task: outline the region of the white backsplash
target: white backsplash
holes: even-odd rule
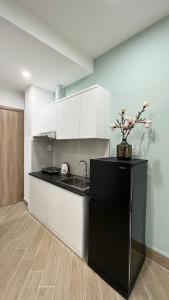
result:
[[[90,173],[90,159],[109,156],[109,148],[110,148],[108,140],[94,139],[96,140],[72,140],[56,141],[53,146],[54,147],[53,152],[53,162],[54,166],[56,166],[60,167],[61,163],[63,162],[67,162],[70,166],[70,170],[72,174],[83,176],[85,175],[85,169],[84,164],[80,164],[78,167],[78,163],[80,160],[84,160],[87,162],[88,168],[88,177]]]
[[[62,162],[66,162],[70,165],[70,169],[71,173],[76,175],[85,176],[85,168],[84,164],[77,165],[80,160],[86,160],[88,167],[88,177],[90,173],[90,159],[109,156],[109,152],[110,146],[108,140],[97,139],[89,140],[85,140],[72,140],[44,141],[36,140],[32,141],[32,156],[31,171],[38,171],[45,167],[54,166],[61,167]]]
[[[45,167],[52,166],[53,164],[53,142],[47,141],[43,141],[36,140],[32,141],[32,153],[31,170],[32,172],[36,171],[40,171],[41,169]]]

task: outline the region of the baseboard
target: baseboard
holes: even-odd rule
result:
[[[24,198],[23,197],[23,201],[26,207],[28,207],[28,201]]]
[[[150,259],[158,264],[169,271],[169,258],[152,249],[148,247],[146,247],[146,256]]]

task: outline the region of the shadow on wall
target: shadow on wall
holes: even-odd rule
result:
[[[138,147],[139,151],[138,152],[138,156],[141,158],[147,158],[151,157],[151,159],[152,160],[149,159],[148,169],[147,190],[147,210],[146,223],[146,227],[148,230],[146,231],[146,235],[148,242],[151,246],[155,244],[154,238],[155,236],[154,228],[155,216],[155,206],[156,208],[155,200],[155,196],[154,194],[156,189],[160,189],[163,185],[163,178],[161,168],[161,163],[159,158],[152,159],[150,151],[152,144],[159,144],[160,139],[156,132],[152,127],[147,133],[143,132],[140,139]],[[151,236],[150,234],[151,231]]]
[[[157,142],[157,137],[155,132],[152,128],[147,131],[146,133],[144,129],[143,128],[144,132],[140,129],[136,130],[133,134],[133,131],[132,133],[127,140],[128,143],[132,145],[133,154],[133,158],[147,159],[151,145],[152,144]],[[117,144],[121,143],[122,139],[121,134],[119,133],[114,136],[112,134],[111,145],[111,154],[112,156],[116,156],[116,148]]]
[[[147,236],[150,245],[154,245],[154,230],[153,225],[155,221],[154,218],[155,209],[155,205],[154,201],[155,197],[154,198],[155,189],[160,189],[163,185],[163,178],[161,170],[161,164],[159,159],[155,159],[150,167],[150,164],[148,169],[147,192],[147,207],[146,224],[146,228],[148,228],[147,233],[151,232],[151,236]],[[159,199],[159,201],[162,201],[162,199]]]
[[[137,155],[133,155],[134,158],[147,159],[148,157],[149,162],[148,167],[147,190],[147,204],[146,227],[147,228],[146,235],[146,241],[148,241],[148,246],[151,245],[151,248],[155,243],[154,239],[155,235],[154,229],[155,215],[156,204],[155,201],[155,196],[154,194],[157,189],[161,189],[163,185],[163,177],[161,169],[161,164],[160,160],[157,156],[153,159],[151,152],[151,148],[153,145],[158,145],[160,141],[160,137],[158,136],[156,131],[152,127],[148,131],[143,128],[138,128],[137,130],[132,132],[128,139],[128,143],[132,144],[133,148],[137,153]],[[121,142],[121,135],[118,131],[116,134],[112,133],[111,146],[111,155],[116,156],[116,145]],[[163,199],[159,199],[160,202]]]
[[[146,236],[148,241],[150,245],[154,245],[155,243],[154,238],[155,234],[153,225],[155,221],[155,209],[156,205],[154,201],[155,201],[155,190],[160,189],[163,185],[163,178],[161,168],[161,163],[159,158],[157,158],[153,159],[151,156],[151,160],[149,159],[148,169],[147,190],[147,209],[146,224],[146,228],[148,228]],[[151,128],[146,134],[146,132],[142,133],[139,143],[139,147],[138,156],[141,158],[149,158],[151,155],[150,151],[152,144],[159,144],[160,139],[155,130]],[[151,236],[147,235],[151,232]],[[160,201],[163,199],[159,199]]]
[[[151,130],[150,128],[147,135],[144,131],[142,134],[140,138],[140,140],[138,144],[138,157],[143,158],[144,158],[148,157],[150,146],[151,148],[151,144],[156,143],[158,139],[157,135],[156,134],[155,129],[154,131],[151,127]],[[147,142],[145,142],[145,138],[147,138]]]

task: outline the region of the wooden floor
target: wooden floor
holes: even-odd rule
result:
[[[38,300],[42,299],[51,300],[117,300],[124,299],[109,286],[95,273],[85,263],[35,219],[28,213],[27,209],[23,203],[20,203],[6,207],[0,209],[0,300],[21,300],[34,299]],[[144,300],[148,299],[157,300],[169,299],[169,273],[156,264],[150,261],[146,261],[132,294],[130,299],[135,300]]]

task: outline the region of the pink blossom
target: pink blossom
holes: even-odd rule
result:
[[[147,123],[145,123],[144,127],[146,128],[150,128],[151,126],[151,124]]]
[[[149,106],[149,102],[148,101],[144,101],[143,105],[144,107],[148,107]]]
[[[123,115],[126,111],[126,108],[125,108],[121,110],[121,112]]]
[[[131,118],[128,119],[128,120],[130,124],[134,125],[135,124],[135,120]]]
[[[110,126],[110,127],[113,131],[116,127],[116,124],[115,123],[111,123]]]
[[[122,128],[126,130],[129,128],[129,123],[127,122],[124,123],[126,124],[122,125]]]

